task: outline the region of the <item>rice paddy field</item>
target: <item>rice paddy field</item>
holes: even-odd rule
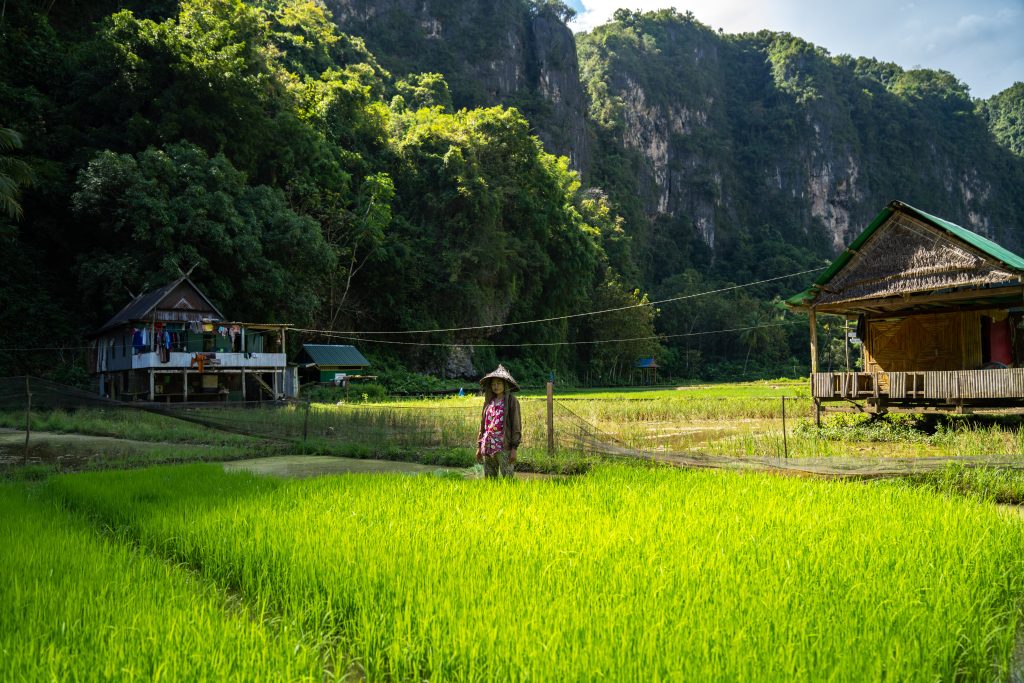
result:
[[[465,398],[209,412],[201,421],[126,411],[73,410],[33,413],[34,431],[150,444],[157,454],[95,471],[63,473],[8,467],[0,496],[0,680],[535,680],[1020,680],[1024,675],[1024,514],[993,501],[1024,502],[1024,477],[1012,472],[951,466],[939,473],[905,480],[858,482],[794,478],[744,472],[682,470],[588,456],[570,477],[492,482],[464,478],[458,469],[472,463],[470,447],[451,445],[474,437],[480,398]],[[555,429],[587,428],[622,443],[649,443],[648,447],[772,455],[782,429],[767,407],[792,397],[789,449],[848,456],[873,447],[926,454],[942,449],[984,452],[996,443],[1020,453],[1016,424],[952,422],[923,430],[909,417],[873,425],[845,416],[815,430],[798,398],[804,384],[777,382],[636,392],[582,392],[559,395]],[[191,461],[271,454],[282,460],[301,449],[306,453],[344,449],[423,462],[446,458],[455,469],[343,474],[293,480]],[[541,470],[563,471],[571,453],[543,454],[544,401],[527,393],[524,398],[525,460]],[[173,466],[138,468],[177,447]],[[0,412],[0,426],[14,428],[23,414]]]
[[[986,503],[889,483],[859,484],[603,465],[584,477],[564,480],[496,483],[426,476],[352,475],[293,481],[226,473],[214,464],[57,476],[29,488],[7,484],[2,503],[0,556],[9,576],[0,586],[0,676],[5,680],[51,678],[336,678],[354,680],[844,680],[992,680],[1011,675],[1024,586],[1024,529],[1019,518]]]

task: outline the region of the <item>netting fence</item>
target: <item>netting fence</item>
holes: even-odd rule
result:
[[[789,424],[785,423],[787,399],[776,397],[703,398],[699,400],[553,400],[551,407],[553,429],[549,441],[547,400],[543,397],[521,397],[523,435],[522,450],[549,458],[585,456],[647,460],[682,467],[765,471],[822,476],[867,478],[898,476],[936,470],[956,461],[965,465],[1023,469],[1020,428],[976,430],[942,435],[945,441],[899,444],[876,443],[866,455],[851,455],[851,444],[823,438],[818,431],[794,426],[810,414],[809,400],[789,400]],[[123,403],[40,378],[0,378],[0,411],[7,434],[0,444],[11,463],[23,437],[26,452],[32,437],[24,433],[33,413],[67,413],[66,429],[76,429],[76,416],[116,416],[125,426],[122,434],[131,439],[133,424],[160,420],[280,444],[282,449],[301,446],[302,452],[383,454],[401,452],[414,454],[439,449],[461,449],[471,454],[480,424],[480,401],[473,399],[399,402],[374,404],[352,403],[326,404],[301,402],[197,403]],[[197,438],[185,432],[184,440]]]

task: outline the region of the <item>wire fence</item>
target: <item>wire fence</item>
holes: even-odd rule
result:
[[[522,450],[552,457],[596,456],[661,462],[678,467],[768,471],[819,476],[868,478],[909,475],[943,468],[950,463],[1017,469],[1024,468],[1021,430],[996,427],[948,432],[940,440],[900,443],[877,442],[863,455],[851,455],[851,442],[825,438],[819,430],[794,426],[794,418],[809,415],[809,400],[759,397],[705,397],[699,400],[554,400],[550,405],[552,430],[548,433],[548,403],[543,397],[521,397],[523,431]],[[19,377],[0,379],[0,415],[8,432],[0,447],[9,454],[22,446],[28,459],[34,414],[70,414],[55,428],[97,433],[97,415],[122,420],[124,438],[132,438],[133,424],[143,425],[142,413],[168,423],[154,428],[169,441],[189,442],[205,438],[176,424],[299,447],[305,452],[421,455],[439,449],[459,449],[471,454],[480,428],[481,405],[438,401],[387,404],[280,402],[176,403],[119,402],[47,380]],[[788,402],[790,421],[785,423]]]

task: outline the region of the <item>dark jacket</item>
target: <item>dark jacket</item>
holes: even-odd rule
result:
[[[512,392],[506,392],[505,399],[504,438],[505,450],[519,447],[521,440],[521,413],[519,401]],[[481,415],[481,421],[477,441],[478,446],[483,436],[486,411],[489,401],[485,401]]]

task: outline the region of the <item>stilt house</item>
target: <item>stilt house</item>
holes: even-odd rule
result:
[[[91,365],[99,393],[115,399],[172,402],[268,400],[295,395],[298,384],[296,374],[286,363],[285,332],[289,325],[231,322],[222,314],[187,276],[183,275],[178,280],[136,297],[91,336],[93,351]]]
[[[791,308],[809,313],[811,337],[811,389],[815,406],[866,411],[962,412],[1024,410],[1024,290],[1024,259],[987,239],[957,225],[896,201],[890,203],[809,288],[786,301]],[[863,342],[863,369],[858,372],[819,372],[816,319],[819,314],[839,315],[856,322],[857,334]]]

